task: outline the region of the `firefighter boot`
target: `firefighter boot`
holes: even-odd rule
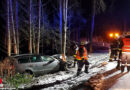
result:
[[[121,71],[123,74],[125,66],[121,66]]]
[[[110,57],[109,62],[112,62],[112,58],[111,59]]]
[[[117,57],[115,55],[114,60],[115,62]]]
[[[90,73],[88,71],[88,67],[90,66],[86,65],[85,66],[85,71],[83,72],[88,73]]]
[[[127,72],[129,72],[130,70],[130,66],[127,66]]]
[[[78,77],[81,72],[81,70],[80,67],[77,71],[77,75]]]
[[[78,73],[75,75],[79,76],[80,72],[76,72]]]
[[[120,70],[120,60],[118,60],[117,64],[116,69]]]

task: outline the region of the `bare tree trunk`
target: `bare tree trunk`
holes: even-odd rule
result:
[[[92,3],[92,10],[91,21],[91,25],[90,38],[90,53],[93,51],[92,46],[92,41],[94,29],[95,19],[95,11],[96,5],[95,7],[96,3],[96,0],[93,0]]]
[[[38,33],[37,44],[36,53],[39,54],[39,50],[40,38],[40,25],[41,21],[40,23],[41,13],[41,0],[38,1],[38,7],[39,5],[38,10]]]
[[[19,54],[19,37],[18,24],[18,4],[17,0],[15,0],[15,17],[16,29],[16,37],[17,49],[17,54]]]
[[[62,0],[62,54],[66,55],[65,54],[64,47],[64,41],[65,29],[64,31],[65,27],[64,29],[65,23],[65,21],[64,14],[65,16],[64,11],[64,6],[65,2],[64,4],[65,0]]]
[[[9,12],[9,0],[5,0],[7,1],[7,28],[8,36],[8,40],[6,41],[8,41],[7,45],[8,43],[7,47],[8,45],[8,56],[12,55],[11,54],[11,37],[10,33],[11,35],[10,30],[10,26],[9,15],[10,17]]]
[[[65,43],[63,44],[65,44],[64,48],[65,52],[64,50],[64,56],[66,53],[66,41],[67,33],[66,35],[67,31],[67,10],[68,6],[67,8],[68,4],[68,0],[65,0],[65,37],[64,35],[65,39]]]
[[[13,36],[14,48],[14,53],[17,54],[17,48],[16,44],[17,46],[16,41],[16,37],[14,25],[13,13],[12,4],[12,0],[10,0],[10,8],[11,12],[10,10],[11,14],[11,20],[12,26]]]
[[[33,33],[32,31],[33,35],[32,37],[33,41],[33,52],[35,55],[36,52],[35,47],[36,49],[35,44],[35,35],[34,26],[33,28]]]
[[[32,53],[32,36],[31,23],[31,4],[32,0],[29,0],[29,53]]]
[[[65,57],[66,51],[66,39],[67,25],[67,10],[68,0],[63,0],[62,5],[62,53]]]
[[[60,38],[61,50],[62,53],[62,14],[63,14],[62,10],[63,6],[62,8],[63,4],[62,6],[63,0],[59,0],[59,12],[60,22],[59,26]]]

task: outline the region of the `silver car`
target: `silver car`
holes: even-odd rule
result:
[[[21,55],[13,56],[14,59],[15,57],[17,61],[16,68],[16,72],[22,73],[33,74],[36,76],[38,75],[50,73],[57,71],[60,69],[60,61],[55,58],[54,58],[50,56],[33,55],[29,54],[23,54]]]

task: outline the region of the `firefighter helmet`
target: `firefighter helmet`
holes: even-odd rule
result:
[[[80,45],[85,45],[85,42],[83,41],[81,41]]]

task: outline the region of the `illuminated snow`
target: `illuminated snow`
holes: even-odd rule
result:
[[[130,73],[127,73],[125,74],[121,77],[119,78],[115,85],[114,85],[108,90],[130,90]],[[125,70],[124,74],[126,72]]]
[[[78,76],[76,76],[77,67],[75,68],[70,68],[70,70],[66,72],[67,71],[61,71],[53,74],[49,74],[41,76],[37,78],[34,79],[36,79],[32,84],[24,86],[25,87],[29,87],[39,85],[44,85],[54,83],[54,85],[47,87],[41,90],[54,90],[61,89],[66,90],[71,88],[80,84],[84,81],[86,81],[92,76],[98,73],[102,73],[106,71],[110,70],[116,67],[116,62],[110,62],[110,63],[108,62],[109,58],[109,57],[108,53],[93,53],[89,59],[90,65],[89,70],[89,74],[87,74],[83,72],[85,70],[83,69],[81,74]],[[100,66],[102,62],[107,62],[109,63],[105,66],[101,67]],[[55,82],[56,82],[58,81],[61,83],[55,84]]]

